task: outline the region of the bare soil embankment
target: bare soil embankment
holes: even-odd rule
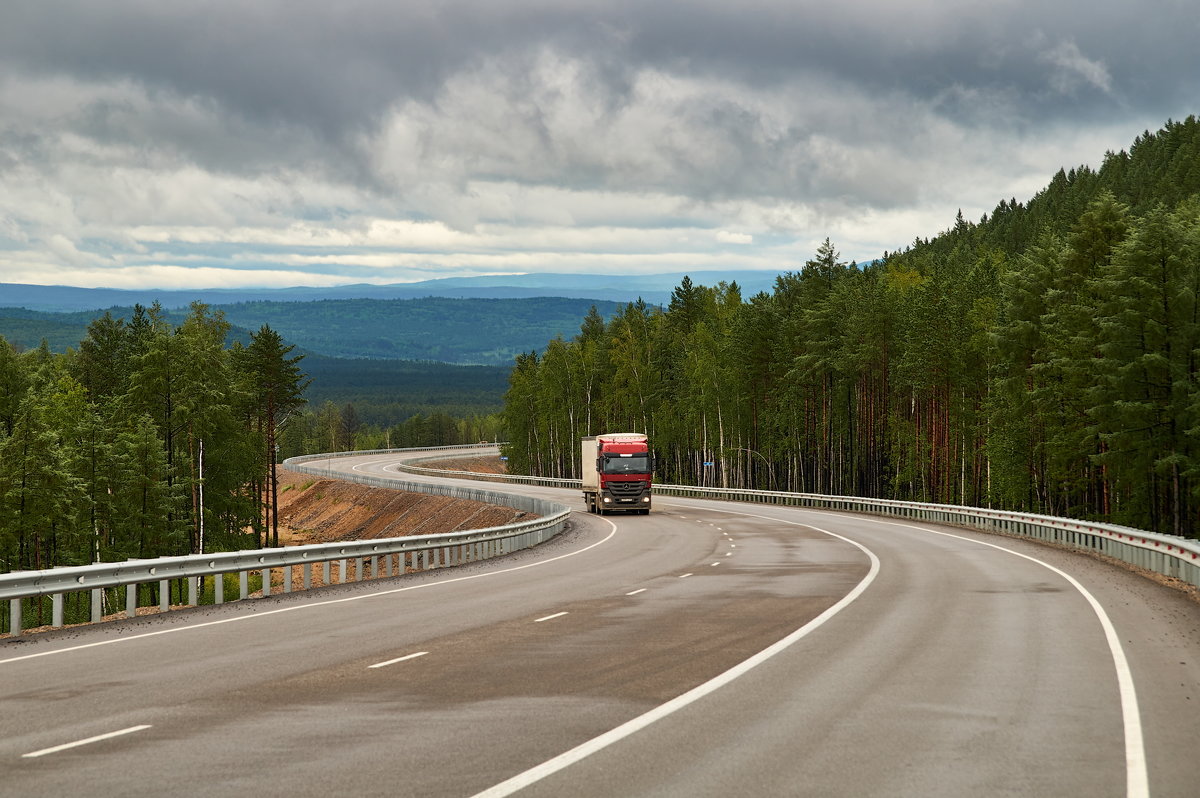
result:
[[[378,488],[279,469],[280,544],[291,545],[443,533],[502,525],[524,517],[524,512],[504,506],[453,498]],[[504,462],[493,456],[430,462],[428,467],[488,473],[504,473]]]

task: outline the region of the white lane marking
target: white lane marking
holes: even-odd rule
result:
[[[637,595],[648,590],[647,588],[641,588],[625,594],[628,596],[632,596]]]
[[[561,617],[570,614],[566,611],[563,611],[550,615],[539,618],[533,622],[538,623]]]
[[[690,573],[686,573],[679,576],[680,579],[687,578],[693,575],[693,572],[688,572]]]
[[[732,552],[728,552],[723,556],[728,557],[732,556]]]
[[[426,655],[430,652],[422,651],[400,657],[368,666],[371,669],[381,668],[402,662],[418,658]]]
[[[152,725],[139,725],[77,741],[56,746],[25,754],[21,758],[36,758],[98,742],[152,728]]]
[[[718,561],[716,562],[711,563],[711,567],[712,565],[714,567],[719,565],[721,563]]]
[[[1116,671],[1122,714],[1127,775],[1127,798],[1146,798],[1150,795],[1148,781],[1148,768],[1136,689],[1128,661],[1114,626],[1097,599],[1072,576],[1052,565],[1036,558],[999,545],[921,526],[861,516],[853,516],[859,520],[877,524],[902,527],[986,546],[1036,563],[1059,575],[1080,592],[1097,616],[1105,636]],[[731,510],[708,508],[714,511],[793,523],[789,521]],[[817,510],[803,509],[806,513],[844,519],[844,515]]]
[[[1075,578],[1057,567],[1034,557],[1002,546],[924,527],[887,521],[875,521],[891,525],[906,527],[976,544],[989,547],[1038,564],[1062,577],[1082,595],[1097,616],[1104,633],[1117,676],[1123,720],[1127,777],[1127,798],[1147,798],[1150,794],[1148,782],[1148,772],[1139,707],[1131,669],[1114,625],[1098,600]]]
[[[503,798],[570,766],[637,732],[712,693],[780,653],[821,626],[858,598],[874,580],[881,565],[876,555],[864,546],[854,541],[823,529],[806,524],[771,518],[773,521],[808,527],[851,544],[866,554],[871,564],[867,575],[843,598],[794,632],[703,684],[621,725],[547,761],[477,794],[472,798]]]
[[[389,590],[323,601],[310,602],[233,617],[100,641],[47,651],[28,654],[0,660],[0,665],[120,643],[225,624],[263,618],[278,614],[392,595],[409,591],[452,584],[459,582],[506,574],[547,564],[584,553],[609,541],[617,532],[617,525],[607,518],[600,518],[611,527],[610,533],[602,539],[581,549],[551,558],[506,569],[430,582]]]

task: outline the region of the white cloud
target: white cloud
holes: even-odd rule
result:
[[[1131,39],[1171,31],[1169,9],[1142,13],[1146,26],[1110,25],[1075,8],[1018,0],[981,5],[961,0],[927,0],[901,7],[877,0],[792,4],[753,0],[750,10],[714,2],[689,3],[686,31],[678,24],[683,5],[581,2],[549,12],[545,4],[446,0],[423,12],[364,2],[366,31],[333,6],[313,4],[283,27],[267,12],[181,3],[148,20],[118,6],[102,14],[83,4],[76,12],[92,26],[86,42],[66,35],[56,19],[29,11],[24,30],[0,29],[0,281],[186,284],[268,285],[398,281],[487,271],[653,268],[721,264],[721,268],[793,268],[829,236],[847,259],[867,260],[949,227],[958,208],[974,220],[1004,197],[1029,198],[1061,167],[1092,163],[1175,114],[1161,76],[1170,75],[1179,97],[1195,98],[1194,47],[1135,48]],[[206,14],[237,35],[208,38],[193,22]],[[1133,108],[1153,88],[1158,103]]]
[[[1041,55],[1042,60],[1058,68],[1051,76],[1051,84],[1056,91],[1065,94],[1072,93],[1081,82],[1108,94],[1112,92],[1112,79],[1107,68],[1101,61],[1090,59],[1084,56],[1075,42],[1070,40],[1063,40]]]

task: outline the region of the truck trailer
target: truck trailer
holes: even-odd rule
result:
[[[582,438],[582,486],[585,503],[589,512],[604,514],[611,511],[623,511],[645,514],[650,513],[653,463],[646,435],[638,433],[613,433]]]

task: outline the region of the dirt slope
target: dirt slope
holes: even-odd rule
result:
[[[506,524],[524,516],[522,512],[506,507],[460,499],[377,488],[279,469],[280,544],[287,545],[392,537],[419,534],[434,534]],[[503,463],[496,457],[430,463],[431,467],[498,473],[503,473]]]

